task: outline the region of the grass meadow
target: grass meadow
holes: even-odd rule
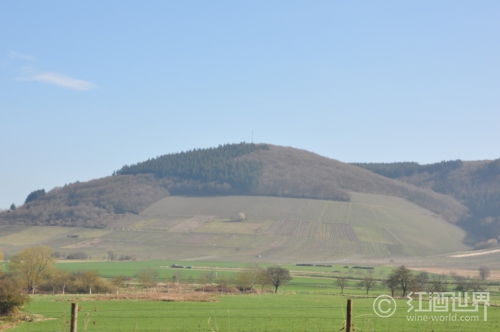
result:
[[[175,274],[177,278],[185,279],[185,282],[188,278],[196,281],[203,274],[213,271],[219,276],[223,275],[231,277],[243,269],[252,266],[246,263],[226,262],[199,262],[170,260],[166,261],[162,260],[151,260],[149,261],[125,261],[121,262],[113,261],[87,262],[89,261],[74,262],[68,261],[56,264],[57,268],[73,272],[84,270],[97,270],[102,277],[111,278],[116,275],[120,275],[131,278],[135,276],[140,270],[148,268],[153,269],[158,273],[158,277],[160,281],[170,281]],[[332,267],[310,266],[298,266],[285,263],[282,267],[289,269],[294,277],[289,287],[293,286],[292,290],[301,289],[309,289],[305,284],[320,285],[323,287],[332,287],[336,277],[344,276],[357,281],[370,273],[375,279],[383,279],[392,271],[392,267],[382,266],[368,266],[373,267],[372,273],[364,269],[353,269],[351,264],[348,269],[345,264],[333,264]],[[191,268],[178,269],[170,267],[174,264],[186,266],[191,266]],[[259,264],[260,267],[266,267],[272,264]]]
[[[247,263],[229,262],[181,261],[177,260],[150,260],[146,261],[67,261],[56,263],[57,268],[73,272],[85,270],[96,270],[103,278],[111,278],[117,275],[133,278],[140,271],[146,268],[156,270],[159,282],[171,282],[174,276],[182,282],[196,282],[202,274],[214,271],[217,277],[223,275],[230,278],[242,270],[252,265]],[[367,293],[357,286],[358,281],[366,276],[371,276],[378,281],[378,285],[373,289],[377,292],[388,291],[381,286],[381,280],[385,279],[393,269],[391,266],[359,264],[364,267],[370,267],[374,269],[354,269],[355,264],[334,264],[330,267],[320,266],[298,266],[290,264],[284,264],[280,266],[290,269],[293,279],[285,288],[290,291],[324,292],[337,293],[341,291],[336,284],[336,277],[348,277],[347,287],[344,291],[348,294],[361,295]],[[454,288],[452,276],[447,275],[445,281],[449,284],[448,289]],[[498,283],[493,283],[488,290],[498,292]],[[174,264],[192,267],[181,269],[170,267]],[[477,276],[477,271],[470,270],[470,277]],[[264,268],[272,264],[260,264],[258,266]]]
[[[90,298],[78,297],[80,308],[77,331],[230,331],[341,331],[345,324],[345,310],[347,297],[337,295],[323,294],[288,293],[286,294],[220,295],[212,302],[176,302],[125,300],[92,301]],[[498,307],[489,307],[487,313],[487,321],[483,321],[483,308],[473,315],[478,317],[479,321],[461,321],[462,314],[455,316],[453,312],[428,314],[432,318],[425,321],[408,321],[410,316],[422,316],[407,312],[406,300],[397,300],[397,308],[395,314],[388,318],[381,318],[374,313],[373,306],[374,298],[354,297],[353,302],[353,320],[356,331],[496,331],[500,331],[500,311]],[[44,321],[22,323],[11,331],[69,331],[70,302],[76,300],[75,296],[35,296],[32,303],[26,307],[26,312],[36,314]]]
[[[291,270],[294,278],[288,285],[280,288],[278,293],[213,295],[205,302],[166,300],[155,296],[160,293],[147,291],[147,296],[141,300],[127,298],[127,294],[132,294],[130,289],[122,289],[125,298],[117,299],[111,295],[36,295],[32,297],[32,302],[24,308],[25,316],[32,317],[34,321],[21,323],[11,331],[68,331],[71,302],[78,302],[80,307],[77,331],[220,331],[342,331],[345,324],[347,298],[353,298],[353,322],[357,331],[500,331],[500,295],[497,284],[491,284],[487,290],[491,292],[490,306],[487,310],[487,322],[483,318],[483,307],[479,306],[479,312],[456,314],[450,308],[449,312],[408,313],[407,299],[396,299],[396,312],[390,318],[381,318],[374,312],[373,305],[377,296],[391,293],[379,283],[366,297],[366,291],[357,286],[358,279],[368,274],[365,270],[349,269],[339,264],[329,267],[283,265]],[[135,262],[99,262],[59,263],[58,267],[72,271],[96,269],[104,276],[123,275],[131,277],[142,268],[153,268],[160,272],[160,281],[168,280],[175,272],[181,272],[186,281],[190,275],[195,282],[200,274],[212,270],[230,277],[248,265],[243,263],[163,261],[139,261]],[[393,269],[385,266],[375,266],[372,275],[377,279],[383,279]],[[335,282],[335,277],[339,275],[351,277],[343,295]],[[168,267],[173,264],[192,265],[192,269],[175,269]],[[188,299],[193,287],[178,296]],[[454,285],[450,284],[447,289],[453,292]]]

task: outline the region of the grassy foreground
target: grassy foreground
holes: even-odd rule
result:
[[[79,313],[78,331],[339,331],[344,327],[345,317],[346,297],[322,294],[267,294],[265,295],[230,295],[218,296],[214,302],[179,302],[122,300],[96,301],[80,296],[79,303],[82,309]],[[500,331],[500,311],[498,307],[488,307],[488,320],[483,322],[483,309],[481,305],[478,313],[468,313],[479,318],[476,322],[461,321],[462,314],[446,313],[429,313],[436,318],[425,321],[409,321],[406,315],[415,316],[414,312],[408,315],[406,300],[397,300],[398,309],[391,318],[380,318],[373,311],[374,298],[354,298],[353,314],[356,331]],[[42,315],[44,321],[22,323],[11,331],[69,331],[70,301],[75,300],[75,296],[35,296],[32,303],[25,308],[27,312]]]

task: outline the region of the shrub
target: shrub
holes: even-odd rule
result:
[[[22,292],[21,288],[12,281],[7,279],[0,279],[0,315],[7,315],[15,313],[24,303],[29,303],[30,299],[28,295]]]
[[[68,254],[66,258],[68,259],[83,260],[87,259],[88,255],[83,251],[79,251],[77,252],[73,252],[75,253]]]
[[[86,294],[93,293],[91,294],[102,293],[113,293],[114,289],[111,284],[99,276],[98,272],[95,270],[89,270],[76,272],[73,275],[74,280],[68,285],[68,293],[82,293]]]
[[[136,256],[134,255],[123,255],[123,254],[119,256],[118,260],[121,261],[136,261]]]

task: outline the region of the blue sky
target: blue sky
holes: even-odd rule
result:
[[[380,162],[411,161],[426,163],[454,159],[470,160],[499,158],[500,124],[500,1],[255,1],[0,1],[0,142],[2,150],[0,168],[0,208],[7,208],[12,203],[20,205],[31,191],[106,176],[122,166],[167,153],[250,140],[254,131],[254,141],[303,148],[340,161]]]

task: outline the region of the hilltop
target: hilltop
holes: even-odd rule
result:
[[[127,214],[138,214],[152,204],[170,195],[205,196],[250,195],[282,197],[321,199],[350,202],[352,192],[376,194],[404,198],[433,212],[452,223],[462,220],[467,209],[452,197],[381,176],[370,171],[306,151],[292,148],[263,144],[251,144],[241,143],[224,145],[209,149],[200,149],[160,156],[134,165],[125,165],[108,177],[83,183],[73,183],[47,192],[38,190],[30,194],[25,204],[16,210],[0,214],[0,223],[11,224],[94,227],[103,228],[110,221]]]
[[[24,205],[13,211],[0,213],[0,246],[8,253],[33,244],[46,244],[65,254],[83,250],[92,256],[104,257],[110,249],[126,256],[135,255],[139,258],[178,259],[240,260],[251,261],[257,257],[270,261],[304,260],[327,261],[349,257],[380,259],[388,257],[423,257],[470,249],[463,242],[466,233],[456,225],[467,217],[468,209],[452,196],[435,192],[431,187],[421,187],[372,172],[357,165],[352,165],[299,149],[265,144],[241,143],[164,155],[118,169],[110,176],[86,182],[73,183],[47,191],[39,189],[29,194]]]

